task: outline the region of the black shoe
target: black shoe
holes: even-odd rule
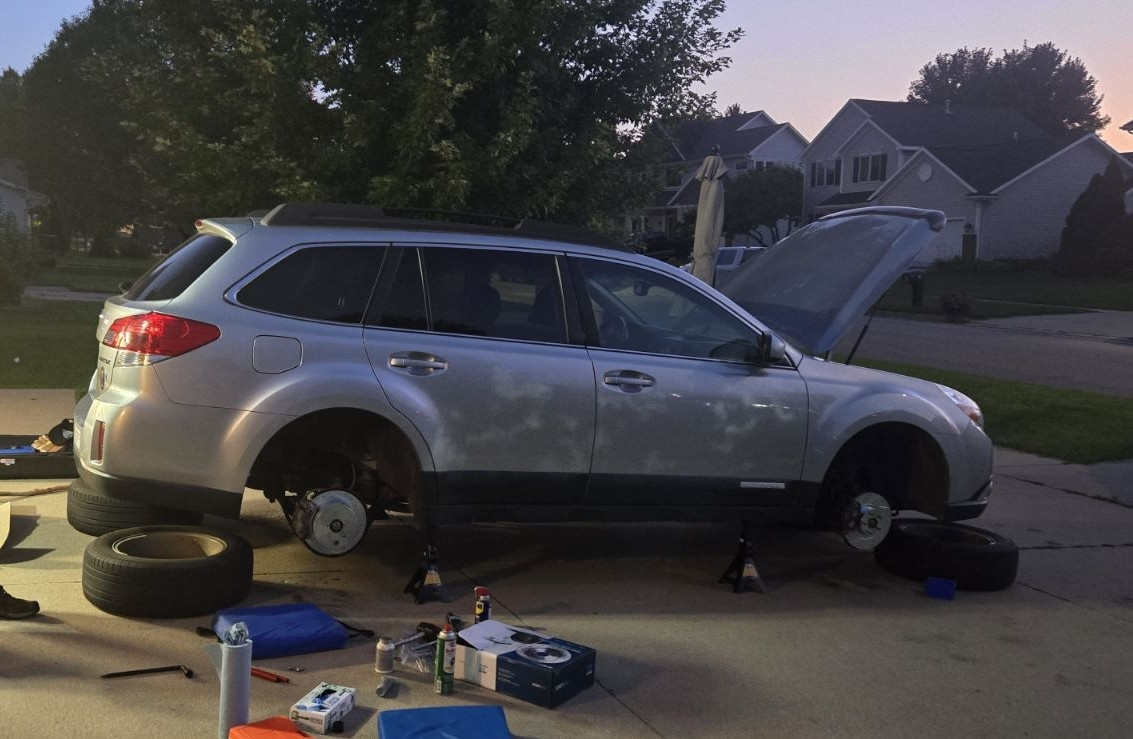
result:
[[[11,619],[20,619],[30,617],[39,612],[39,606],[38,602],[16,598],[6,593],[2,586],[0,589],[0,618]]]

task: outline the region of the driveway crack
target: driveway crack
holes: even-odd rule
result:
[[[1133,508],[1133,504],[1122,501],[1108,496],[1059,487],[1024,477],[1020,477],[997,471],[996,476],[1045,488],[1053,491],[1060,492],[1085,498],[1113,504],[1126,508]]]

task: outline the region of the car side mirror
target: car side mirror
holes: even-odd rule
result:
[[[760,362],[769,365],[776,364],[786,359],[786,344],[780,338],[769,332],[761,335],[760,340]]]

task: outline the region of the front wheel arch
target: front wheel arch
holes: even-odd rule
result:
[[[854,489],[876,493],[884,498],[894,510],[914,510],[937,517],[946,515],[950,481],[945,456],[936,439],[918,427],[898,422],[889,422],[870,427],[859,432],[846,442],[833,458],[825,473],[815,511],[815,522],[819,527],[836,530],[841,526],[847,496]]]

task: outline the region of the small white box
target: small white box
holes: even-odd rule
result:
[[[336,722],[342,720],[349,711],[353,709],[356,690],[354,688],[341,686],[322,681],[318,686],[297,702],[290,709],[289,718],[302,728],[325,734],[331,731]]]

